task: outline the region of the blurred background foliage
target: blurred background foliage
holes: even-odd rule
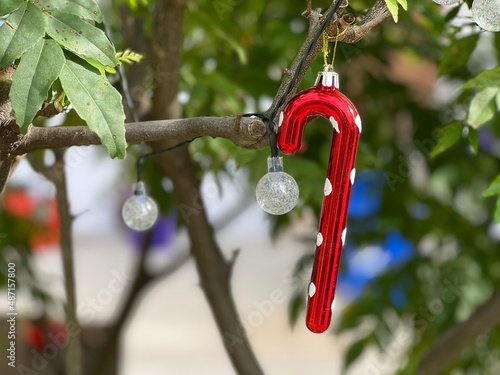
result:
[[[363,120],[363,131],[357,159],[358,177],[354,188],[339,287],[348,301],[347,307],[333,318],[335,335],[356,331],[359,337],[346,353],[344,366],[349,368],[365,351],[374,349],[391,360],[401,362],[399,374],[413,374],[425,351],[453,325],[466,319],[500,285],[500,259],[497,252],[500,239],[500,227],[494,223],[496,200],[481,195],[499,173],[500,141],[500,120],[495,96],[485,100],[473,99],[487,87],[500,87],[499,69],[500,34],[482,32],[473,22],[468,10],[471,0],[454,7],[443,7],[427,0],[409,2],[407,13],[401,10],[398,24],[389,19],[373,30],[359,44],[338,44],[335,67],[341,78],[341,89],[357,107]],[[226,116],[266,111],[276,93],[283,71],[291,62],[305,38],[308,24],[301,14],[305,9],[305,1],[263,0],[188,1],[179,98],[183,106],[183,116]],[[301,192],[299,206],[290,216],[275,218],[276,230],[308,213],[318,217],[322,199],[321,192],[328,162],[332,133],[328,122],[318,118],[306,128],[306,148],[296,155],[285,157],[285,170],[296,178]],[[265,174],[268,150],[242,150],[225,140],[205,138],[195,140],[190,146],[201,172],[232,173],[235,166],[248,169],[251,185]],[[447,373],[466,368],[468,374],[491,374],[500,372],[500,331],[496,328],[487,332],[475,346],[465,350]],[[118,50],[124,50],[118,8],[132,6],[134,16],[142,20],[145,40],[151,39],[153,0],[115,0],[103,5],[103,10],[114,31],[113,38]],[[296,265],[297,294],[290,302],[290,316],[292,325],[303,316],[305,288],[313,255],[312,250]],[[169,214],[172,205],[167,183],[159,178],[151,163],[147,162],[144,174],[164,212]],[[352,0],[347,11],[361,18],[375,1]],[[302,83],[301,88],[311,87],[324,62],[319,56]],[[364,272],[355,266],[363,255],[379,262],[379,269]],[[151,70],[143,84],[144,91],[149,93],[162,74]],[[30,225],[15,225],[16,231],[9,231],[9,238],[26,239]],[[461,85],[491,68],[484,85],[471,84],[465,89]],[[313,6],[325,9],[331,2],[314,0]],[[27,248],[29,243],[9,241],[11,246]],[[451,290],[456,298],[444,299],[442,294]],[[0,213],[2,222],[12,214],[5,210]],[[406,335],[402,343],[397,340],[402,331]],[[399,348],[396,354],[388,350],[395,345]],[[8,243],[0,240],[0,247]]]

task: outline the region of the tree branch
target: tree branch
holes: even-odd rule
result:
[[[131,313],[143,288],[153,279],[146,271],[145,262],[150,248],[151,238],[151,233],[150,231],[145,234],[145,239],[141,249],[140,257],[136,267],[136,272],[134,282],[129,292],[125,297],[123,306],[116,320],[107,330],[104,344],[101,346],[90,364],[86,373],[95,375],[106,374],[110,371],[106,368],[109,359],[114,359],[112,354],[116,349],[119,340],[120,332]]]
[[[14,120],[14,114],[11,103],[9,99],[9,94],[13,75],[15,71],[14,65],[6,68],[0,68],[0,195],[14,167],[16,159],[15,155],[11,155],[9,151],[11,144],[18,139],[19,129]]]
[[[355,43],[362,39],[369,31],[391,15],[387,7],[385,0],[378,0],[364,18],[359,23],[355,24],[355,17],[351,14],[346,14],[341,17],[335,25],[331,24],[327,29],[328,37],[329,41],[334,42]]]
[[[197,169],[190,156],[188,148],[181,148],[156,156],[158,168],[171,179],[174,185],[174,197],[188,230],[191,243],[191,251],[194,258],[202,287],[218,327],[225,349],[238,375],[259,375],[263,374],[242,327],[231,293],[229,280],[230,268],[215,239],[214,231],[207,218],[201,195]],[[172,0],[156,2],[153,38],[152,68],[160,72],[163,78],[154,90],[152,117],[157,118],[178,118],[181,109],[177,99],[178,84],[180,79],[181,49],[183,42],[183,19],[185,7],[185,0]],[[161,149],[172,145],[172,142],[159,142],[151,146],[156,149]],[[228,337],[236,337],[237,343],[231,341]]]
[[[14,119],[14,114],[11,103],[9,99],[10,88],[12,83],[12,79],[16,69],[14,65],[6,68],[0,68],[0,127],[4,126],[4,124],[8,123]]]
[[[75,275],[74,268],[72,230],[73,217],[70,212],[67,189],[66,176],[64,168],[64,150],[60,149],[55,152],[56,160],[54,165],[50,167],[46,167],[33,157],[29,158],[32,167],[52,182],[56,188],[56,194],[57,204],[60,222],[60,231],[61,235],[60,242],[62,261],[64,272],[66,295],[66,323],[68,330],[73,332],[80,331],[77,318],[76,305]],[[65,361],[66,375],[80,375],[82,371],[81,350],[80,335],[68,334],[68,342]]]
[[[175,187],[174,194],[176,201],[187,227],[191,241],[191,251],[194,258],[202,287],[215,319],[225,347],[233,365],[239,375],[258,375],[263,374],[246,337],[231,295],[230,278],[230,264],[223,256],[215,239],[213,229],[208,221],[199,188],[199,182],[197,178],[197,170],[190,158],[186,148],[158,156],[158,165],[172,180]]]
[[[307,1],[307,10],[302,14],[309,19],[310,24],[307,37],[289,68],[285,70],[283,79],[271,106],[265,113],[269,116],[275,110],[278,115],[291,98],[295,95],[297,88],[321,49],[322,45],[322,39],[314,41],[314,37],[321,26],[322,20],[321,9],[311,10],[310,2]],[[338,39],[338,42],[354,43],[360,40],[369,31],[385,19],[391,15],[384,0],[378,0],[367,14],[360,22],[356,24],[353,15],[342,15],[347,5],[347,0],[345,0],[341,5],[332,21],[326,30],[330,41],[334,41]],[[288,86],[297,73],[297,78],[294,83],[289,94],[281,107],[277,108],[281,98],[286,92]],[[311,42],[315,43],[313,48],[308,55],[308,48]],[[297,71],[301,62],[305,58],[304,63],[301,67],[300,71]],[[278,121],[275,117],[274,121]]]
[[[428,349],[421,362],[418,371],[417,375],[438,375],[443,373],[467,346],[473,345],[478,335],[485,333],[489,330],[500,324],[500,289],[497,289],[487,301],[476,309],[476,311],[465,321],[455,325],[432,347]]]
[[[95,375],[99,375],[103,374],[108,375],[106,371],[107,360],[112,357],[112,353],[116,348],[122,328],[138,304],[141,294],[147,286],[161,281],[170,276],[187,263],[191,258],[190,252],[186,249],[182,250],[165,268],[152,275],[146,268],[146,260],[150,250],[151,232],[148,232],[141,250],[141,254],[137,264],[134,282],[128,294],[123,299],[123,303],[117,319],[107,331],[105,341],[103,345],[99,347],[97,355],[93,360],[89,370],[85,373]],[[238,210],[229,214],[220,221],[214,224],[217,233],[226,227],[241,215],[250,205],[248,202],[246,205],[238,207]],[[233,256],[233,261],[237,258]]]
[[[238,146],[246,148],[256,148],[263,147],[261,140],[266,133],[266,126],[260,119],[237,116],[238,117],[202,117],[182,119],[152,121],[126,124],[126,140],[130,143],[148,142],[172,139],[180,142],[202,136],[219,137],[229,139]],[[35,127],[31,126],[28,133],[13,144],[10,151],[10,155],[21,155],[31,151],[50,148],[57,148],[73,146],[97,145],[101,143],[97,135],[85,126]]]
[[[15,67],[0,68],[0,193],[4,187],[15,161],[15,155],[20,155],[35,150],[41,149],[100,144],[98,136],[86,127],[56,127],[44,128],[31,126],[27,136],[20,135],[14,120],[13,112],[8,97],[10,86]],[[261,148],[267,146],[266,128],[260,119],[243,118],[238,116],[221,118],[205,117],[187,119],[165,120],[126,124],[126,137],[128,143],[157,141],[168,139],[183,141],[202,136],[220,137],[228,139],[238,146],[245,148]],[[270,115],[277,106],[295,74],[297,78],[283,105],[278,109],[277,114],[292,97],[305,74],[321,49],[321,40],[316,40],[312,50],[308,53],[308,47],[321,24],[322,16],[319,9],[311,10],[311,5],[308,1],[308,8],[304,14],[311,22],[307,37],[290,67],[286,69],[284,77],[273,102],[266,114]],[[349,43],[357,42],[370,30],[390,15],[384,0],[378,0],[364,19],[355,25],[352,15],[341,16],[347,4],[347,0],[342,4],[327,31],[329,39]],[[153,105],[159,107],[170,102],[168,110],[179,112],[178,104],[167,87],[178,87],[179,75],[167,73],[163,66],[172,67],[171,71],[180,68],[180,59],[171,60],[171,56],[180,56],[180,46],[172,44],[175,40],[175,34],[170,41],[173,50],[168,52],[169,59],[162,55],[162,60],[157,61],[157,71],[161,72],[159,84],[154,88]],[[51,103],[40,110],[39,115],[54,115],[62,109]],[[161,38],[153,43],[153,54],[163,53],[159,43]],[[296,71],[304,58],[304,63],[299,72]],[[173,3],[184,4],[184,1],[178,0]]]
[[[289,68],[285,70],[283,78],[278,90],[270,107],[266,112],[266,115],[269,116],[276,110],[278,114],[295,94],[298,86],[319,52],[321,48],[321,41],[317,39],[311,52],[307,54],[308,47],[313,40],[316,33],[321,24],[321,9],[316,9],[309,13],[309,9],[303,14],[309,19],[310,25],[307,36]],[[281,99],[285,94],[290,83],[295,75],[297,75],[297,79],[295,81],[289,94],[281,107],[277,108]],[[304,58],[306,59],[300,71],[297,71],[300,63]],[[278,119],[270,119],[275,121]]]

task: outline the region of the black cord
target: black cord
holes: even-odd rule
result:
[[[296,68],[295,73],[284,92],[280,98],[275,108],[269,117],[263,114],[257,113],[252,113],[241,115],[244,117],[257,117],[267,122],[271,152],[271,157],[279,157],[279,150],[277,144],[277,127],[274,121],[278,111],[278,109],[282,107],[293,88],[298,77],[308,57],[312,51],[315,44],[333,18],[343,0],[337,0],[326,16],[322,24],[311,41],[303,57]],[[173,146],[141,155],[138,159],[136,168],[137,172],[137,182],[141,182],[143,165],[146,158],[176,149],[190,143],[200,137],[195,138],[181,142]],[[120,64],[118,71],[123,92],[132,117],[134,122],[138,123],[139,119],[130,93],[127,79],[123,71],[123,68]],[[105,30],[109,39],[111,30],[108,25],[104,23]]]
[[[270,118],[273,119],[276,117],[278,109],[281,108],[292,89],[299,75],[302,70],[305,63],[308,57],[312,51],[317,41],[321,36],[337,11],[343,0],[337,0],[326,16],[325,19],[320,27],[317,31],[315,36],[312,39],[303,57],[296,68],[295,73],[282,96],[280,98],[275,108],[271,114]]]
[[[173,150],[181,147],[185,145],[190,143],[196,139],[202,137],[200,136],[195,137],[195,138],[181,142],[175,145],[162,149],[150,152],[150,153],[143,154],[138,158],[137,163],[136,169],[137,173],[137,182],[141,181],[143,165],[146,158]]]
[[[341,4],[343,0],[337,0],[330,10],[308,46],[304,55],[297,66],[295,72],[283,94],[279,99],[275,108],[271,113],[269,117],[261,114],[246,114],[242,116],[249,117],[254,116],[262,119],[267,122],[271,152],[272,157],[279,157],[279,150],[277,144],[277,136],[278,128],[274,121],[280,108],[284,105],[287,98],[290,94],[303,68],[317,41],[330,23]]]
[[[139,119],[132,97],[131,98],[128,82],[121,63],[118,67],[118,74],[120,79],[120,83],[125,99],[127,105],[133,120],[135,123],[139,123]],[[200,137],[195,137],[195,138],[181,142],[173,146],[163,149],[158,150],[148,153],[144,153],[138,158],[136,166],[137,182],[140,182],[142,178],[142,174],[144,159],[159,154],[170,151],[183,146],[193,141]],[[103,21],[105,33],[110,41],[111,39],[111,29],[107,23]],[[254,115],[258,117],[260,115]]]
[[[120,77],[120,83],[124,95],[125,101],[130,112],[132,118],[134,122],[138,123],[139,119],[132,97],[130,93],[128,82],[122,64],[120,64],[117,68],[119,79]],[[108,23],[103,20],[104,30],[106,36],[111,42],[111,35],[112,31]]]

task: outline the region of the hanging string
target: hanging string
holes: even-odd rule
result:
[[[345,35],[348,29],[347,28],[345,29],[340,33],[339,34],[339,29],[337,24],[336,31],[336,35],[335,39],[331,65],[333,66],[335,60],[337,48],[339,37],[341,37]]]
[[[328,65],[328,61],[329,47],[328,35],[326,31],[324,31],[322,35],[323,43],[322,49],[324,62],[324,65]]]
[[[332,58],[330,63],[328,62],[329,48],[329,38],[328,34],[325,30],[322,35],[323,41],[322,51],[323,53],[324,65],[333,67],[335,61],[337,49],[339,38],[345,36],[343,35],[347,33],[347,28],[340,32],[339,31],[338,25],[337,24],[335,38],[333,50],[332,54]]]

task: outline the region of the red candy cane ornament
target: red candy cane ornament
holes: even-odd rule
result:
[[[280,115],[277,141],[279,149],[286,154],[293,154],[300,149],[307,122],[318,115],[328,118],[334,130],[327,176],[324,187],[324,195],[316,244],[316,249],[311,280],[308,290],[308,302],[306,320],[307,327],[313,332],[318,333],[324,332],[330,324],[341,253],[345,241],[348,206],[352,187],[355,177],[355,161],[361,129],[361,120],[354,105],[338,89],[338,76],[333,70],[331,66],[327,66],[319,75],[315,86],[301,92],[290,101]]]

